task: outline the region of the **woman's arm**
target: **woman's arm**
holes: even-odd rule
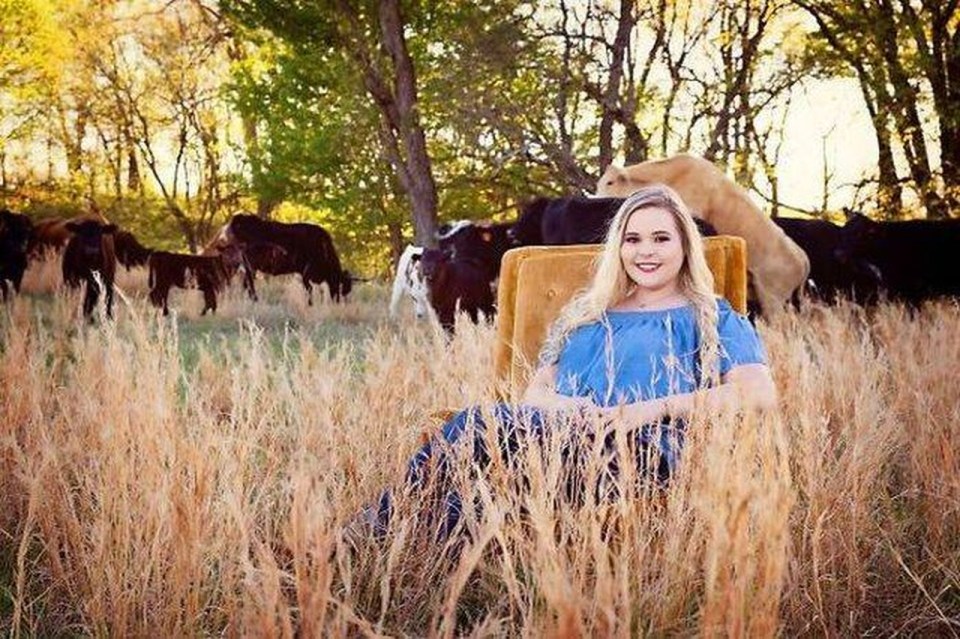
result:
[[[521,399],[522,403],[543,410],[582,410],[586,409],[597,410],[597,406],[588,398],[567,396],[556,392],[555,387],[557,366],[552,364],[538,369],[529,383]]]
[[[775,408],[777,401],[777,393],[768,366],[764,364],[744,364],[731,369],[722,377],[720,385],[710,389],[673,395],[652,400],[647,400],[608,409],[612,413],[632,424],[652,423],[667,415],[676,416],[686,416],[692,412],[696,403],[701,402],[702,407],[708,412],[723,412],[736,409],[765,410]]]

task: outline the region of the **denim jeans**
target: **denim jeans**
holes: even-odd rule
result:
[[[439,538],[446,538],[453,532],[461,519],[463,508],[461,496],[451,485],[451,447],[470,446],[469,457],[474,466],[484,471],[491,462],[491,453],[488,449],[487,424],[479,407],[472,407],[458,413],[443,425],[439,435],[424,445],[413,455],[407,467],[406,484],[413,491],[423,490],[429,482],[440,490],[439,499],[427,500],[426,508],[439,510],[428,515],[435,521]],[[666,486],[677,467],[684,441],[685,424],[682,420],[665,418],[659,424],[643,424],[628,436],[634,455],[637,473],[640,477],[654,481],[657,485]],[[491,412],[496,422],[498,453],[510,465],[527,444],[542,444],[550,426],[546,415],[538,409],[528,406],[514,406],[502,403],[493,406]],[[564,444],[562,453],[565,466],[575,467],[580,464],[589,444],[594,442],[593,436],[572,433],[569,442]],[[385,534],[393,511],[392,491],[388,488],[381,495],[376,508],[374,527],[375,534]],[[615,433],[605,433],[603,447],[607,475],[615,485],[620,476],[620,464],[616,454]],[[586,483],[573,472],[566,480],[566,495],[576,501],[582,501]]]

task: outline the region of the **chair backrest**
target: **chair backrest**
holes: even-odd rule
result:
[[[599,253],[600,245],[574,245],[570,246],[530,246],[510,250],[505,254],[501,264],[498,294],[498,327],[494,358],[500,393],[506,400],[517,401],[535,367],[539,352],[549,326],[569,299],[587,285],[594,269],[594,262]],[[716,293],[725,297],[733,308],[741,312],[746,312],[746,246],[743,238],[730,236],[714,236],[703,239],[707,261],[714,277]]]

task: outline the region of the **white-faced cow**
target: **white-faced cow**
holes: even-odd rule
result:
[[[429,292],[420,268],[420,260],[424,250],[421,246],[407,245],[401,255],[397,265],[397,270],[393,284],[390,305],[390,316],[395,317],[401,300],[406,293],[413,301],[415,316],[419,319],[427,316],[430,311]]]

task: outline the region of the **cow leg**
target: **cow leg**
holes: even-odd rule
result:
[[[205,315],[208,309],[210,310],[212,314],[215,314],[217,307],[217,297],[214,289],[208,287],[203,289],[203,292],[205,304],[203,311],[202,309],[201,315]]]
[[[161,308],[164,303],[165,295],[163,295],[160,287],[158,284],[154,283],[149,292],[149,298],[152,305],[157,308]]]
[[[305,272],[302,276],[303,285],[307,293],[308,306],[313,306],[313,300],[312,285],[308,276]]]
[[[13,275],[11,279],[15,292],[19,294],[21,290],[21,286],[24,273],[26,269],[26,262],[24,261],[16,266]]]
[[[449,334],[453,334],[455,326],[455,308],[444,308],[440,309],[437,309],[437,316],[442,328]]]
[[[247,292],[250,299],[255,302],[259,300],[255,289],[255,284],[254,280],[255,274],[251,269],[244,268],[243,285]]]
[[[2,294],[2,299],[7,302],[9,294],[7,283],[5,278],[0,277],[0,294]]]
[[[150,291],[150,300],[154,307],[161,308],[164,316],[169,315],[168,304],[169,287],[157,283]]]
[[[85,316],[90,316],[99,298],[99,287],[92,276],[88,276],[87,279],[85,291],[85,296],[83,308],[83,312]]]
[[[114,296],[114,292],[112,282],[105,282],[104,285],[106,289],[105,293],[106,303],[106,309],[107,317],[112,318],[112,311]]]
[[[492,302],[488,302],[481,305],[480,309],[488,320],[493,318],[496,313],[496,307]]]

